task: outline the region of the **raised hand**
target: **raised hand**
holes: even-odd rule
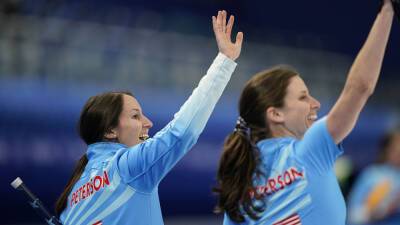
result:
[[[227,13],[224,9],[223,11],[218,11],[218,15],[212,17],[213,28],[217,43],[219,51],[225,55],[235,61],[240,55],[243,38],[243,33],[238,31],[234,44],[231,39],[231,33],[234,22],[234,17],[232,14],[226,24]]]
[[[400,2],[399,0],[383,0],[382,5],[382,10],[387,10],[394,13],[394,8],[397,3],[397,6]]]

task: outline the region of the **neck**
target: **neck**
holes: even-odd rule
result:
[[[297,139],[301,139],[303,137],[301,137],[294,132],[289,129],[283,124],[279,124],[275,125],[271,125],[270,127],[271,133],[273,138],[282,137],[292,137]]]

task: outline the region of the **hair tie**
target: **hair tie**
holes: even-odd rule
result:
[[[237,132],[242,132],[248,135],[249,135],[249,126],[248,128],[247,124],[244,119],[240,116],[239,116],[236,122],[236,125],[234,131]]]

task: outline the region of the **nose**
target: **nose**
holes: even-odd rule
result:
[[[143,127],[148,128],[146,129],[150,129],[153,125],[152,121],[150,119],[143,115]]]
[[[311,96],[311,108],[314,109],[319,110],[321,106],[320,102],[318,100]]]

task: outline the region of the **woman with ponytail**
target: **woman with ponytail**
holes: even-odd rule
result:
[[[239,117],[235,128],[225,141],[217,175],[217,186],[214,190],[218,196],[216,211],[225,213],[224,225],[236,224],[309,225],[344,225],[346,220],[346,210],[345,203],[333,170],[335,160],[343,151],[340,144],[353,128],[364,105],[373,92],[377,82],[393,19],[393,9],[390,0],[385,0],[366,41],[350,69],[345,86],[338,100],[326,116],[318,120],[317,112],[320,108],[320,103],[312,97],[307,87],[296,71],[288,67],[280,66],[258,73],[247,82],[241,94],[239,102]]]
[[[130,92],[110,92],[91,97],[85,105],[80,116],[79,127],[80,136],[88,146],[87,152],[79,161],[70,179],[56,204],[56,212],[63,224],[73,225],[92,224],[122,225],[126,224],[145,225],[162,225],[163,223],[158,195],[158,185],[162,179],[172,168],[191,148],[196,142],[208,119],[230,78],[236,66],[234,61],[240,56],[243,35],[240,31],[237,35],[235,43],[231,41],[231,33],[234,20],[232,15],[226,23],[227,11],[219,11],[217,16],[212,18],[212,22],[219,51],[218,55],[209,69],[189,98],[175,115],[173,120],[153,137],[149,139],[148,132],[153,124],[144,114],[138,101]]]

